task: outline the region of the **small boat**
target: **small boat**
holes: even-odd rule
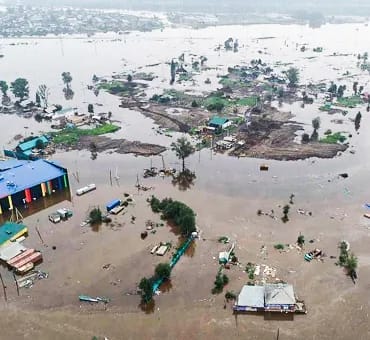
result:
[[[89,302],[93,302],[97,303],[100,301],[96,298],[94,298],[90,296],[84,295],[80,295],[79,298],[80,301]]]
[[[264,164],[263,164],[261,165],[260,166],[260,171],[268,171],[269,169],[268,165]]]
[[[79,298],[80,301],[88,302],[92,302],[96,303],[101,302],[107,303],[111,300],[105,297],[93,297],[86,295],[80,295]]]

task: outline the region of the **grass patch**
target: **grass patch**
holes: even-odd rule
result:
[[[98,86],[99,89],[104,90],[114,95],[123,94],[132,94],[130,95],[137,94],[140,90],[142,88],[144,88],[148,86],[146,85],[132,81],[130,82],[126,81],[112,80],[112,81],[100,83]]]
[[[243,106],[249,106],[251,107],[256,105],[258,98],[257,96],[250,96],[252,97],[248,97],[240,99],[235,102],[236,105]]]
[[[319,107],[320,112],[321,111],[325,111],[327,112],[331,111],[332,107],[331,109],[331,104],[327,103],[328,104],[325,104]]]
[[[111,124],[105,124],[98,127],[90,129],[71,128],[67,128],[62,130],[58,132],[51,132],[50,134],[52,138],[54,143],[58,144],[73,145],[77,144],[80,139],[80,137],[85,136],[96,136],[116,132],[121,128],[119,126]]]
[[[341,143],[345,142],[346,138],[346,137],[339,132],[337,132],[333,134],[329,134],[325,137],[321,139],[320,140],[321,143],[334,144],[335,144],[339,142]]]
[[[363,101],[361,97],[359,96],[349,96],[351,97],[346,97],[338,98],[337,100],[337,104],[340,106],[351,108],[355,108],[358,105],[363,103]]]

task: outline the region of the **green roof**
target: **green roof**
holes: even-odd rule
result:
[[[23,230],[27,228],[25,225],[9,222],[7,222],[1,226],[0,227],[0,245],[1,245],[9,241],[15,236]]]
[[[210,120],[209,125],[214,125],[221,126],[229,121],[229,119],[224,117],[215,116]]]

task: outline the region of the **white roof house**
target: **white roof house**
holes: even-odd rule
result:
[[[244,285],[238,297],[234,308],[239,311],[256,311],[259,309],[264,309],[264,286],[258,286]]]

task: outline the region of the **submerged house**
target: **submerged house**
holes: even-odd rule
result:
[[[257,312],[261,311],[268,312],[275,312],[294,313],[296,310],[297,303],[294,292],[293,285],[279,283],[277,284],[266,284],[262,286],[253,286],[245,285],[242,289],[238,297],[234,306],[234,311],[245,312]]]
[[[69,187],[68,174],[67,169],[53,162],[41,159],[34,161],[16,160],[0,161],[0,215],[4,212],[10,210],[18,206],[24,206],[39,198],[51,195],[56,191],[60,191]]]
[[[49,138],[44,135],[40,136],[29,138],[22,142],[18,144],[14,151],[10,150],[4,150],[5,156],[19,159],[24,160],[37,159],[39,152],[49,144]]]
[[[215,116],[213,117],[212,117],[208,124],[208,126],[213,128],[217,130],[222,130],[230,126],[232,123],[229,119],[224,117]]]

